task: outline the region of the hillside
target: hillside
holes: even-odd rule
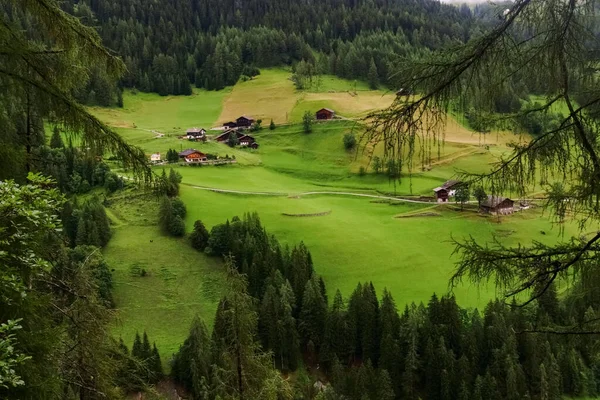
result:
[[[373,172],[366,155],[343,149],[342,136],[350,131],[359,136],[364,128],[360,121],[353,119],[315,123],[313,133],[305,134],[301,124],[279,124],[273,132],[266,127],[254,134],[261,147],[257,150],[233,149],[221,143],[191,143],[177,138],[187,127],[200,126],[208,128],[242,114],[261,117],[264,125],[272,118],[277,122],[285,115],[298,115],[297,108],[313,111],[320,106],[339,107],[337,96],[349,96],[354,101],[346,103],[345,116],[354,119],[362,114],[362,99],[377,99],[376,107],[385,107],[389,100],[385,92],[360,90],[355,97],[347,94],[355,83],[330,77],[328,85],[338,91],[295,91],[288,79],[291,72],[283,70],[263,70],[255,79],[218,92],[199,91],[189,98],[126,93],[124,110],[94,108],[94,113],[115,126],[135,123],[137,127],[119,130],[128,140],[143,147],[147,153],[192,147],[221,155],[235,155],[238,164],[219,167],[177,167],[183,178],[181,196],[188,208],[187,231],[191,230],[195,219],[201,219],[208,228],[237,216],[257,211],[267,229],[276,235],[282,243],[292,246],[302,241],[311,249],[316,270],[324,279],[331,296],[339,289],[347,297],[358,282],[367,280],[393,293],[399,307],[415,302],[427,302],[433,291],[442,294],[448,292],[448,280],[454,268],[453,241],[472,236],[484,241],[497,237],[508,246],[535,240],[550,244],[559,240],[558,228],[536,208],[498,219],[480,216],[471,209],[462,212],[453,205],[407,203],[376,198],[386,194],[431,196],[433,188],[454,176],[459,170],[483,171],[506,150],[505,143],[511,140],[511,133],[492,133],[484,137],[469,131],[453,119],[449,120],[441,153],[423,172],[416,161],[413,176],[403,175],[401,182]],[[132,199],[122,203],[118,201],[110,207],[121,222],[115,226],[115,235],[105,252],[107,259],[119,266],[114,273],[117,281],[116,294],[120,318],[115,331],[130,342],[136,330],[146,329],[156,340],[164,360],[169,358],[183,339],[188,322],[197,313],[212,322],[222,270],[215,261],[193,251],[186,242],[162,236],[150,216],[142,225],[127,220],[134,209],[155,213],[148,203]],[[494,289],[462,285],[452,290],[461,306],[481,306],[496,295]],[[142,278],[130,274],[135,265],[146,267],[150,277]],[[161,321],[182,321],[177,330]],[[563,225],[566,232],[575,232],[575,226]],[[164,137],[156,138],[152,131],[164,133]],[[365,175],[358,174],[361,166],[367,170]],[[356,198],[353,194],[373,196]]]

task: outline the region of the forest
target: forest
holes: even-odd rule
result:
[[[229,1],[107,1],[10,0],[0,6],[0,110],[0,377],[0,399],[120,399],[143,392],[147,398],[161,399],[160,383],[179,385],[193,399],[476,399],[556,399],[599,395],[600,389],[598,243],[600,180],[597,67],[592,44],[595,32],[584,24],[597,9],[586,2],[517,0],[490,31],[483,29],[491,23],[466,7],[447,6],[435,1],[380,1],[329,0],[319,3],[261,0],[242,5]],[[217,90],[257,73],[257,68],[284,64],[324,73],[394,86],[391,76],[399,57],[420,57],[396,83],[420,89],[425,95],[394,104],[374,117],[369,139],[386,144],[382,162],[394,164],[415,133],[424,108],[435,114],[452,109],[474,78],[478,95],[493,94],[489,101],[521,121],[533,121],[538,132],[528,144],[514,143],[513,158],[502,160],[495,174],[474,178],[492,190],[503,188],[519,191],[542,176],[549,187],[546,207],[560,222],[573,214],[581,224],[581,236],[553,245],[540,242],[514,248],[479,244],[475,239],[456,243],[457,263],[449,286],[463,279],[478,284],[494,281],[502,294],[481,310],[461,307],[452,294],[432,294],[429,302],[397,307],[392,293],[365,280],[345,299],[318,275],[310,250],[303,242],[284,245],[264,227],[257,213],[234,216],[208,229],[201,220],[195,221],[193,231],[186,235],[186,205],[179,197],[182,177],[176,170],[151,170],[144,151],[128,143],[81,104],[120,104],[123,86],[167,94],[190,94],[194,86]],[[219,301],[211,331],[200,317],[194,319],[185,340],[169,360],[161,360],[159,349],[141,326],[130,348],[110,331],[116,314],[112,271],[102,254],[114,233],[107,207],[111,197],[128,191],[151,195],[158,204],[157,222],[165,238],[172,236],[222,265],[226,289]],[[502,95],[512,91],[516,82],[522,92],[544,91],[543,103],[521,111]],[[560,100],[568,111],[557,117],[549,109]],[[525,57],[505,42],[532,47]],[[527,29],[508,34],[510,27],[523,21]],[[529,119],[539,110],[552,121]],[[551,180],[559,177],[576,183],[568,187]],[[482,91],[499,79],[503,85]],[[496,67],[493,81],[489,79],[490,65]]]
[[[482,28],[467,6],[459,8],[433,0],[387,1],[330,0],[317,2],[304,2],[271,0],[240,3],[232,1],[166,0],[152,2],[136,0],[125,3],[111,0],[64,1],[65,9],[79,18],[84,23],[98,28],[105,45],[123,58],[128,70],[121,82],[122,86],[163,94],[191,94],[191,86],[215,90],[234,84],[242,76],[251,77],[255,68],[291,65],[303,60],[311,64],[319,74],[328,73],[351,79],[367,80],[372,62],[376,68],[370,79],[393,87],[392,73],[395,64],[406,58],[419,55],[434,49],[465,43]],[[113,104],[118,98],[99,72],[80,97],[99,104]]]

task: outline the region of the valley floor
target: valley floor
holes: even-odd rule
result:
[[[536,208],[498,219],[478,214],[472,205],[462,212],[458,206],[390,200],[384,197],[400,195],[416,199],[416,195],[431,196],[433,188],[463,171],[484,172],[507,150],[505,143],[513,137],[508,133],[495,133],[482,137],[467,130],[457,120],[449,119],[444,145],[433,151],[436,157],[423,165],[415,160],[411,174],[404,173],[401,182],[373,172],[369,159],[359,151],[345,151],[341,141],[345,133],[361,134],[363,126],[352,119],[315,124],[312,134],[304,134],[301,125],[280,123],[297,121],[304,111],[327,106],[337,108],[345,117],[354,118],[391,103],[390,95],[381,91],[358,91],[351,95],[353,83],[331,78],[326,84],[335,90],[316,92],[296,92],[288,79],[289,71],[267,70],[254,80],[220,92],[198,92],[190,98],[160,97],[148,94],[125,94],[125,110],[94,109],[95,113],[119,130],[125,138],[150,153],[192,148],[222,156],[235,156],[237,165],[195,167],[176,167],[183,177],[181,196],[188,209],[187,230],[191,231],[194,221],[200,218],[208,228],[237,216],[256,211],[269,232],[290,247],[302,240],[311,251],[317,273],[323,276],[330,292],[339,289],[346,298],[359,282],[372,281],[379,290],[390,289],[400,309],[412,302],[426,302],[435,291],[439,296],[452,290],[461,305],[479,307],[498,294],[494,287],[475,287],[466,283],[452,289],[447,286],[456,260],[453,241],[472,237],[487,243],[495,237],[509,245],[567,240],[578,231],[574,225],[563,225],[564,233]],[[210,323],[221,293],[223,272],[219,262],[193,250],[186,241],[163,237],[156,226],[156,199],[125,195],[109,208],[114,224],[114,236],[105,252],[116,281],[115,299],[120,313],[115,333],[131,343],[136,330],[146,330],[156,341],[165,363],[183,341],[192,318],[197,313]],[[195,143],[177,139],[185,129],[195,126],[208,128],[243,114],[262,118],[264,129],[253,134],[261,145],[258,150],[233,149],[219,142]],[[272,118],[278,126],[273,132],[267,128]],[[382,154],[378,146],[373,154]]]

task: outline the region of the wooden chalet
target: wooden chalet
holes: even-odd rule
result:
[[[456,180],[448,180],[443,184],[439,187],[433,189],[437,202],[447,202],[449,198],[455,195],[457,187],[462,183]]]
[[[334,118],[335,116],[335,111],[328,108],[322,108],[316,112],[316,119],[319,120],[330,120]]]
[[[232,129],[237,128],[237,123],[233,121],[231,121],[223,124],[223,127],[227,129]]]
[[[243,147],[249,147],[254,149],[258,148],[258,144],[252,136],[248,135],[244,135],[238,139],[239,141],[239,145]]]
[[[205,162],[208,160],[207,155],[195,149],[187,149],[179,153],[179,157],[183,160],[188,163],[200,163]]]
[[[254,124],[255,120],[253,118],[246,116],[241,116],[236,120],[236,124],[238,128],[245,128],[250,127]]]
[[[234,133],[237,137],[239,141],[243,136],[247,136],[237,130],[229,129],[219,135],[215,137],[215,140],[221,143],[229,142],[228,141],[231,133]]]
[[[449,191],[446,189],[442,187],[438,187],[433,189],[435,197],[438,203],[439,202],[448,202],[449,196]]]
[[[486,213],[497,215],[506,215],[514,213],[514,201],[508,198],[504,197],[489,195],[487,199],[481,204],[480,209],[481,212]]]
[[[206,137],[206,130],[202,128],[194,128],[187,129],[185,138],[189,139],[190,140],[204,140]]]

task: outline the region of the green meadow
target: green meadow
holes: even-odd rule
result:
[[[446,141],[432,161],[421,166],[419,153],[429,147],[418,147],[411,173],[405,170],[400,181],[388,179],[385,174],[375,174],[362,151],[345,151],[341,140],[347,132],[360,136],[365,128],[356,120],[348,119],[314,124],[312,134],[304,133],[301,124],[291,123],[305,112],[329,107],[348,117],[356,117],[389,104],[391,95],[382,91],[369,91],[364,83],[357,84],[332,77],[324,77],[320,86],[303,92],[296,91],[289,79],[289,70],[263,70],[260,76],[219,92],[196,91],[188,98],[126,93],[124,109],[93,109],[96,115],[115,128],[130,142],[150,153],[192,147],[207,153],[236,156],[237,164],[221,166],[175,167],[182,174],[181,197],[188,208],[187,231],[191,230],[195,220],[201,219],[208,228],[248,212],[258,212],[267,230],[290,247],[303,240],[311,251],[317,273],[323,276],[331,295],[338,289],[347,297],[359,281],[372,281],[380,294],[386,286],[393,294],[399,307],[414,302],[426,302],[435,291],[439,296],[450,291],[448,283],[456,261],[453,241],[472,237],[487,243],[495,237],[509,245],[526,245],[534,241],[552,243],[563,239],[558,228],[536,208],[500,218],[482,216],[472,210],[462,211],[455,205],[420,204],[349,195],[353,194],[377,196],[393,194],[411,197],[432,195],[432,189],[462,171],[485,172],[508,149],[505,145],[512,137],[508,134],[491,134],[483,139],[450,118],[445,135]],[[109,209],[115,233],[104,253],[114,272],[118,321],[113,331],[130,344],[136,331],[146,330],[159,347],[165,362],[184,339],[192,317],[197,313],[211,324],[223,285],[222,262],[193,250],[186,241],[162,236],[157,227],[157,200],[127,192],[112,199]],[[217,142],[191,143],[177,138],[189,127],[198,126],[207,129],[243,114],[263,119],[263,129],[253,134],[260,145],[259,150],[233,149]],[[477,287],[466,283],[451,289],[462,306],[480,307],[499,294],[493,286]],[[573,225],[563,225],[565,240],[578,231]],[[283,214],[326,214],[307,218]],[[278,127],[272,131],[267,128],[271,118]],[[379,146],[372,150],[380,155],[382,150]]]

